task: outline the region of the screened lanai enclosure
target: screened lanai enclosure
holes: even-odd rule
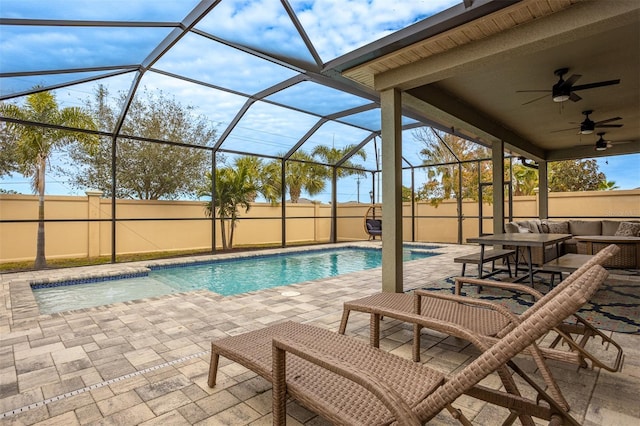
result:
[[[402,2],[265,0],[261,1],[213,0],[105,2],[65,1],[43,3],[6,0],[1,5],[0,114],[3,136],[1,224],[4,240],[21,241],[23,235],[35,235],[39,225],[46,229],[47,242],[59,257],[110,255],[112,261],[124,253],[226,248],[233,234],[237,245],[267,246],[368,239],[362,224],[371,204],[401,204],[401,240],[461,243],[496,226],[495,217],[547,217],[548,201],[532,192],[534,210],[513,205],[514,173],[533,173],[545,189],[547,161],[638,153],[637,44],[637,5],[624,1],[602,14],[576,2],[457,0]],[[624,84],[598,89],[618,91],[595,101],[583,92],[596,123],[613,116],[625,121],[607,153],[591,149],[596,139],[576,138],[574,132],[533,135],[553,115],[555,130],[581,118],[579,106],[567,105],[561,118],[546,100],[521,108],[528,99],[516,94],[517,89],[552,88],[554,66],[581,67],[586,61],[593,70],[584,83],[619,78]],[[544,46],[546,36],[577,45],[598,37],[605,43],[623,36],[630,44],[616,54],[633,64],[628,67],[598,69],[599,61],[572,53],[558,62],[559,41]],[[504,48],[503,57],[485,46],[513,29],[540,26],[574,13],[582,18],[561,34],[551,33]],[[522,49],[534,43],[543,62],[535,77],[521,50],[521,62],[505,62],[509,49]],[[18,136],[35,140],[40,153],[20,151],[6,135],[17,130]],[[36,199],[24,199],[30,185],[47,200],[44,212]],[[401,102],[385,102],[380,95],[390,90],[402,95]],[[422,64],[422,77],[400,71],[411,64]],[[35,245],[29,246],[16,259],[36,258]],[[496,92],[496,80],[503,82],[512,77],[508,92]],[[505,98],[507,93],[512,105],[497,104],[491,97]],[[383,157],[392,157],[397,166],[385,169]],[[482,48],[474,53],[464,46],[478,43]],[[486,62],[468,55],[485,54]],[[518,66],[528,70],[527,76],[518,74]],[[52,248],[64,240],[66,249]]]

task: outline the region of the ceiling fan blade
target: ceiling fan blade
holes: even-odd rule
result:
[[[612,118],[595,122],[595,125],[603,124],[608,123],[612,121],[616,121],[622,119],[621,117],[616,117]]]
[[[549,96],[550,95],[546,94],[538,98],[536,98],[527,102],[526,102],[521,105],[526,105],[534,102],[540,100]]]
[[[595,124],[594,128],[595,127],[600,128],[619,128],[624,126],[621,124]]]
[[[577,102],[581,100],[582,98],[578,95],[574,93],[572,91],[569,96],[569,99],[574,102]]]
[[[575,127],[571,127],[573,128],[562,129],[549,132],[550,133],[555,133],[567,131],[572,130],[576,130],[576,128]]]
[[[564,82],[560,87],[567,87],[567,86],[571,87],[578,79],[582,77],[582,75],[577,74],[573,74],[566,80]]]
[[[582,90],[612,85],[619,84],[621,79],[617,79],[615,80],[604,81],[593,83],[585,84],[583,85],[573,86],[571,90],[573,91]]]

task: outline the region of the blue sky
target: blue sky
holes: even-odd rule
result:
[[[619,189],[635,189],[640,188],[640,157],[639,153],[634,155],[615,156],[598,159],[599,168],[607,177],[608,181],[615,181]]]
[[[250,96],[296,74],[294,70],[243,53],[195,34],[188,34],[153,66],[158,70],[182,75],[213,85],[205,87],[149,71],[144,76],[140,85],[152,91],[160,88],[183,104],[194,106],[194,113],[203,115],[222,132]],[[141,28],[33,27],[1,26],[0,31],[0,72],[53,70],[63,68],[73,69],[92,66],[124,67],[141,62],[169,32],[171,28]],[[322,61],[326,62],[456,4],[460,0],[423,0],[407,1],[369,0],[289,0]],[[268,100],[290,104],[303,111],[293,111],[262,102],[253,105],[222,147],[250,151],[259,147],[262,153],[275,155],[291,148],[319,118],[316,114],[329,114],[337,104],[343,109],[364,105],[370,102],[308,81],[272,95]],[[313,57],[297,34],[286,12],[278,0],[224,0],[195,28],[243,45],[304,62],[313,62]],[[199,0],[107,0],[98,2],[82,0],[1,0],[0,17],[15,18],[174,22],[182,20]],[[113,96],[130,88],[133,72],[53,91],[61,107],[80,106],[93,92],[98,82],[105,85]],[[600,169],[622,189],[640,188],[640,155],[599,159]],[[329,122],[320,128],[302,148],[307,152],[320,143],[339,147],[360,142],[370,133],[366,130]],[[77,73],[51,74],[0,79],[0,94],[18,93],[37,84],[49,85],[103,74],[99,71]],[[371,183],[369,176],[358,186],[356,178],[340,180],[338,201],[356,200],[360,187],[360,201],[367,201]],[[0,188],[31,194],[29,180],[20,175],[0,180]],[[50,174],[47,180],[47,194],[67,194],[74,193],[63,177]],[[379,128],[379,112],[373,110],[350,119],[352,123],[374,131]],[[368,168],[375,168],[374,144],[370,143],[365,148],[367,159],[363,164]],[[327,202],[330,198],[328,191],[314,198]],[[235,91],[216,90],[216,86]],[[415,159],[414,151],[407,156]]]

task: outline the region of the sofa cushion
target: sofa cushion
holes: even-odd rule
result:
[[[591,221],[573,220],[569,220],[569,230],[572,235],[577,236],[593,236],[602,234],[602,225],[601,221]]]
[[[621,222],[622,221],[616,220],[602,220],[602,234],[600,235],[609,236],[614,236],[616,233],[618,229]]]
[[[515,223],[521,227],[528,228],[531,232],[532,233],[541,233],[543,232],[540,225],[541,224],[540,220],[530,220],[526,221],[520,221]]]
[[[640,223],[626,222],[621,222],[618,229],[614,235],[617,236],[640,236]]]
[[[519,232],[518,227],[518,225],[512,222],[511,222],[504,224],[505,232],[508,233],[517,233]]]
[[[546,220],[542,220],[542,228],[544,233],[552,233],[569,234],[569,222],[567,221],[558,222]]]
[[[527,227],[523,226],[518,226],[518,233],[533,233],[532,230]]]
[[[530,233],[534,232],[529,228],[529,225],[527,221],[523,221],[519,222],[510,222],[505,224],[505,232],[508,233]]]

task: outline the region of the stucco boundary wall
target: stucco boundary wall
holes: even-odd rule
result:
[[[198,249],[207,250],[211,248],[212,219],[206,217],[202,201],[175,201],[117,200],[116,205],[116,254],[123,254],[176,251]],[[86,196],[46,196],[45,201],[45,220],[52,220],[45,225],[46,244],[45,249],[47,258],[75,258],[105,256],[111,255],[111,199],[100,198],[100,193],[88,191]],[[629,190],[557,193],[549,193],[549,217],[564,220],[569,218],[604,219],[640,219],[640,189]],[[458,238],[457,203],[453,200],[444,202],[437,207],[424,203],[416,203],[413,207],[415,219],[411,221],[412,203],[404,204],[404,241],[456,243]],[[286,204],[285,232],[287,244],[322,242],[331,241],[331,206],[327,204]],[[234,246],[281,244],[282,239],[281,206],[267,203],[254,203],[248,213],[241,211],[234,237]],[[35,259],[37,222],[0,222],[0,263]],[[364,217],[369,204],[345,203],[337,206],[337,222],[336,237],[338,241],[354,241],[369,239],[364,230]],[[36,196],[0,194],[0,221],[38,220],[38,200]],[[464,201],[463,208],[462,241],[478,235],[479,207],[476,201]],[[537,196],[513,197],[513,219],[539,217]],[[483,208],[483,232],[492,233],[491,205],[485,204]],[[220,221],[216,223],[216,246],[221,249]]]

